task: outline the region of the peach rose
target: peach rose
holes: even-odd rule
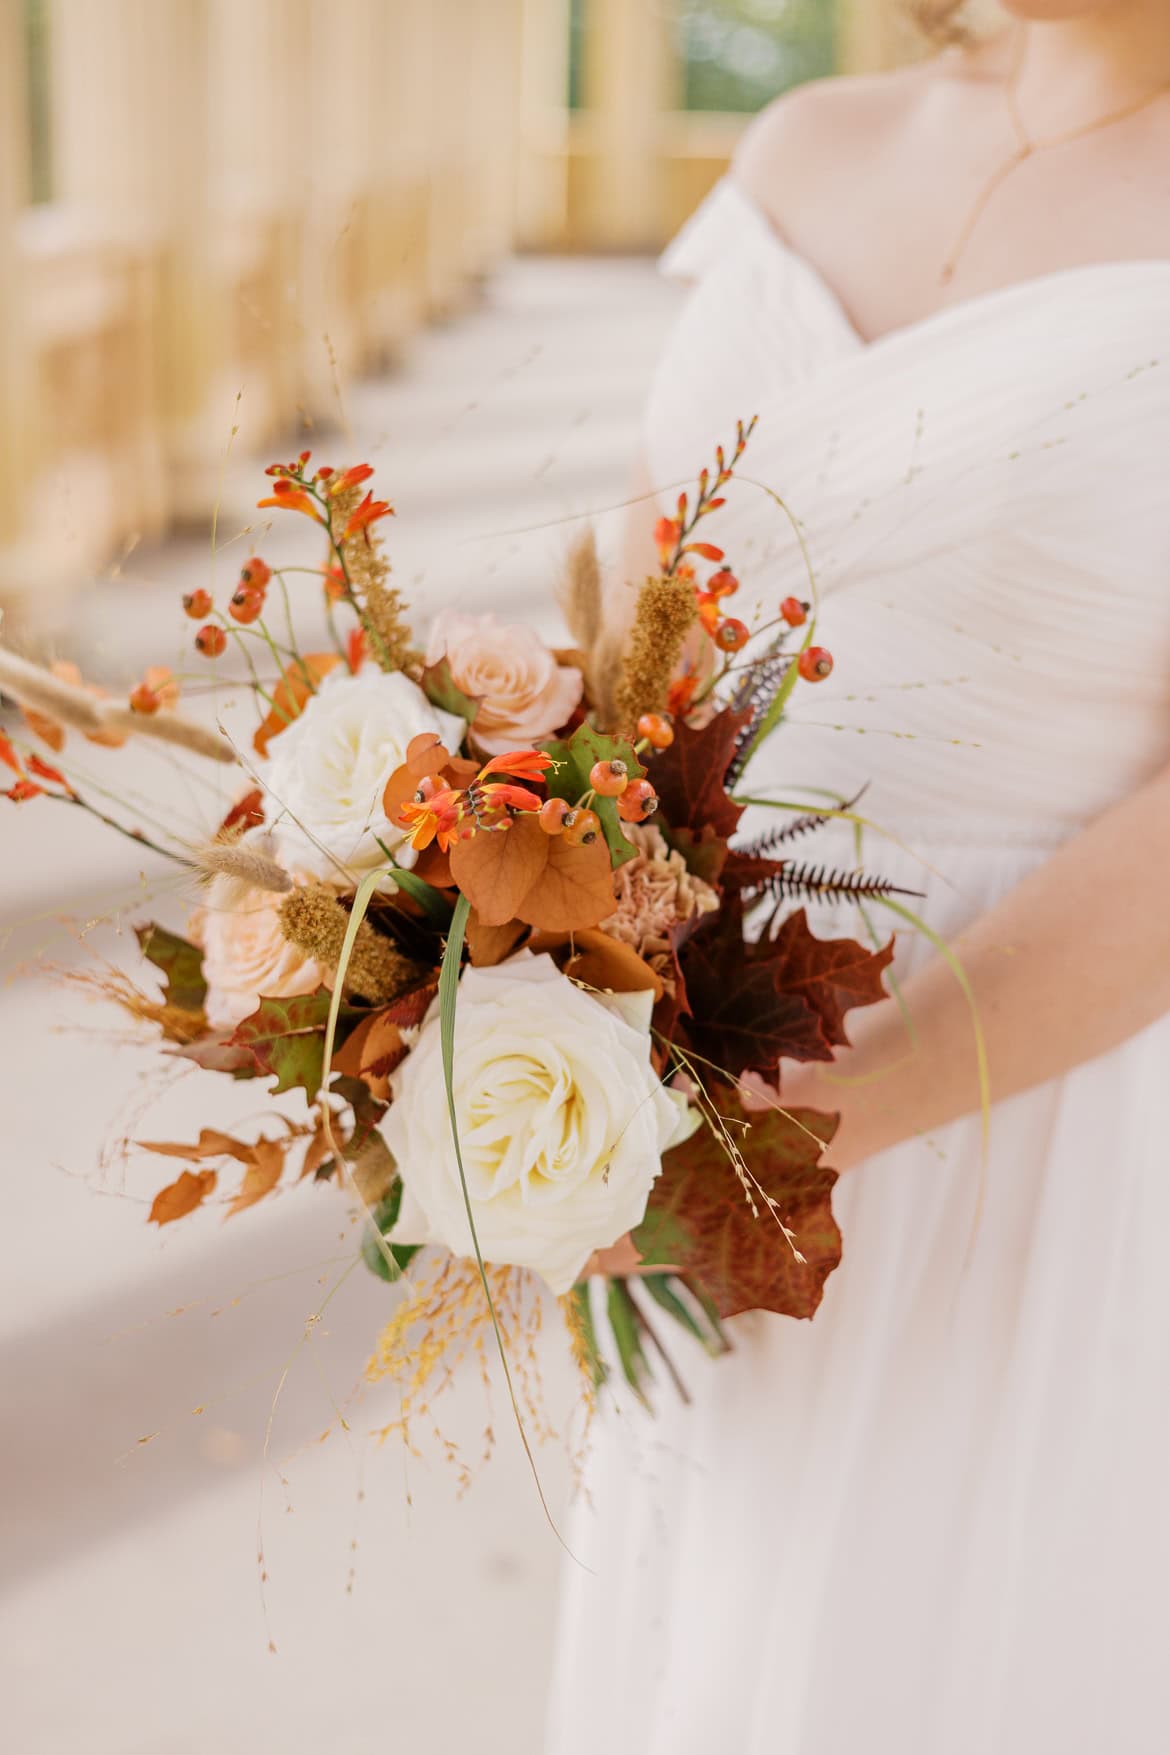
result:
[[[428,664],[447,658],[454,683],[464,694],[479,700],[480,707],[471,731],[477,743],[493,755],[541,743],[567,722],[582,698],[583,680],[579,669],[559,665],[553,654],[529,627],[522,625],[498,625],[494,616],[443,612],[432,625],[427,654]]]
[[[256,1009],[261,997],[286,997],[311,993],[327,982],[332,973],[285,938],[278,918],[282,895],[241,885],[238,880],[216,876],[209,885],[206,902],[189,923],[189,935],[203,949],[203,973],[208,989],[204,1008],[210,1025],[217,1030],[231,1029]],[[262,834],[257,846],[270,854],[270,838]]]

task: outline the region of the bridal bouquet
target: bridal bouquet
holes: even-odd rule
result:
[[[0,742],[10,802],[68,804],[145,839],[93,803],[70,767],[72,740],[152,736],[237,768],[236,799],[204,844],[157,847],[189,865],[199,891],[183,931],[142,923],[137,935],[158,991],[111,969],[104,985],[175,1054],[229,1079],[262,1081],[286,1101],[256,1138],[236,1138],[208,1124],[194,1142],[138,1141],[183,1166],[154,1199],[149,1217],[161,1227],[215,1202],[235,1214],[294,1181],[334,1182],[359,1207],[372,1271],[406,1283],[371,1369],[404,1371],[413,1390],[493,1332],[505,1360],[532,1317],[534,1275],[559,1299],[591,1393],[614,1360],[642,1394],[662,1312],[715,1352],[727,1347],[722,1320],[753,1308],[810,1318],[841,1252],[824,1157],[834,1119],[782,1107],[780,1060],[831,1060],[850,1008],[880,1000],[891,951],[813,935],[796,899],[886,893],[889,885],[793,862],[787,846],[834,812],[793,814],[770,835],[737,846],[739,777],[801,683],[816,684],[833,662],[814,642],[812,605],[789,598],[756,628],[728,613],[739,584],[723,552],[696,533],[721,504],[751,427],[656,527],[660,568],[637,592],[628,629],[607,623],[592,537],[577,540],[560,596],[574,645],[552,651],[526,626],[499,626],[490,614],[440,613],[419,645],[391,576],[380,534],[393,509],[369,490],[370,467],[313,468],[310,454],[271,468],[262,507],[314,520],[325,548],[320,573],[333,649],[302,653],[288,612],[290,579],[252,557],[222,609],[201,589],[184,599],[197,653],[215,675],[224,654],[240,656],[259,719],[249,748],[176,711],[177,679],[158,667],[117,704],[63,666],[48,672],[0,652],[0,687],[22,704],[24,727]],[[623,1268],[591,1299],[586,1277],[617,1244]]]

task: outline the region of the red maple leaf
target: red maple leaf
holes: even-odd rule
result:
[[[828,1061],[833,1053],[818,1012],[804,991],[787,992],[780,986],[773,945],[749,945],[744,940],[742,903],[737,894],[728,894],[718,913],[708,916],[681,949],[680,958],[691,1016],[686,1021],[686,1038],[697,1051],[732,1083],[749,1069],[773,1076],[781,1057],[802,1061]]]
[[[770,961],[782,992],[800,995],[816,1011],[830,1045],[847,1047],[849,1040],[844,1027],[844,1015],[850,1008],[878,1003],[887,997],[882,977],[894,956],[894,939],[877,952],[847,938],[819,939],[810,932],[803,907],[786,918],[770,943]]]
[[[836,1118],[805,1110],[748,1117],[735,1100],[720,1096],[718,1107],[743,1157],[754,1185],[754,1213],[723,1142],[706,1126],[664,1158],[662,1174],[652,1190],[647,1215],[633,1237],[645,1265],[669,1264],[700,1283],[724,1318],[755,1309],[810,1319],[821,1302],[825,1280],[841,1259],[841,1237],[831,1210],[831,1192],[838,1174],[819,1161],[836,1128]]]
[[[750,717],[750,711],[722,710],[702,729],[694,729],[681,722],[676,725],[674,742],[650,761],[647,771],[657,793],[664,818],[673,830],[689,829],[702,838],[705,830],[725,839],[733,833],[745,808],[734,803],[725,791],[724,780],[736,748],[738,736]]]

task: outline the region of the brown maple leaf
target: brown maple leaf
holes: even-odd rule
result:
[[[700,1283],[724,1319],[756,1308],[799,1318],[811,1318],[821,1302],[825,1280],[841,1259],[841,1237],[831,1210],[831,1192],[838,1174],[819,1160],[836,1129],[836,1118],[805,1110],[748,1117],[736,1100],[720,1097],[718,1106],[757,1186],[754,1214],[724,1145],[707,1125],[664,1158],[662,1174],[652,1190],[647,1215],[633,1236],[644,1267],[668,1263]]]
[[[160,1226],[174,1221],[197,1209],[215,1189],[218,1179],[216,1170],[189,1171],[185,1169],[176,1181],[163,1189],[155,1196],[147,1220]]]
[[[882,975],[893,959],[894,939],[877,952],[847,938],[818,939],[809,928],[803,907],[786,918],[771,941],[769,961],[781,991],[803,997],[818,1015],[830,1045],[849,1046],[843,1017],[850,1008],[878,1003],[888,997]]]
[[[686,828],[705,841],[713,835],[724,839],[734,833],[744,809],[732,801],[723,784],[741,731],[751,716],[749,711],[722,710],[703,728],[695,729],[679,721],[671,746],[651,759],[647,772],[657,794],[664,819],[675,832]]]
[[[787,992],[780,987],[770,944],[762,948],[744,943],[743,908],[737,894],[726,895],[718,913],[708,916],[682,947],[679,956],[690,1014],[686,1022],[687,1040],[731,1083],[749,1069],[773,1076],[779,1060],[823,1061],[832,1059],[832,1050],[818,1012],[804,991]]]

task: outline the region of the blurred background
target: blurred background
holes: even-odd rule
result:
[[[39,657],[77,659],[89,678],[121,691],[153,661],[174,665],[193,713],[208,709],[178,597],[198,583],[222,591],[247,555],[318,566],[312,538],[256,521],[261,464],[309,446],[334,464],[369,459],[397,510],[390,547],[419,626],[451,602],[556,626],[550,590],[574,520],[598,514],[604,548],[614,550],[654,354],[681,295],[654,275],[653,256],[725,169],[747,118],[786,87],[835,72],[882,68],[918,51],[893,0],[0,0],[0,638]],[[308,1187],[223,1225],[210,1211],[158,1234],[144,1223],[158,1168],[115,1149],[120,1138],[189,1138],[253,1112],[249,1087],[160,1073],[157,1052],[49,971],[131,961],[134,919],[182,919],[186,901],[160,864],[97,825],[38,802],[0,815],[0,1030],[2,1034],[0,1686],[11,1744],[32,1755],[179,1755],[335,1748],[359,1755],[405,1736],[415,1749],[538,1755],[560,1556],[503,1407],[471,1373],[447,1395],[442,1429],[474,1464],[493,1418],[499,1452],[464,1497],[438,1443],[422,1434],[418,1456],[367,1436],[394,1415],[391,1389],[351,1399],[390,1296],[372,1275],[345,1273],[357,1236],[334,1192]],[[88,785],[134,823],[167,810],[197,836],[226,803],[205,777],[137,747],[85,753]],[[545,1374],[550,1419],[569,1434],[575,1387],[551,1332]],[[541,1475],[558,1516],[571,1488],[564,1441],[540,1450]],[[294,608],[306,643],[321,618],[317,590]]]

